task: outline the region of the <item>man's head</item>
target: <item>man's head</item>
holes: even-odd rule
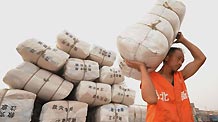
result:
[[[177,71],[182,65],[182,64],[184,61],[184,55],[182,49],[177,47],[171,47],[166,56],[163,62],[163,64],[169,66],[171,68],[172,68],[173,71]]]

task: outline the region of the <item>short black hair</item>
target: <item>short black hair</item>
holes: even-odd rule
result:
[[[179,50],[183,52],[181,48],[177,47],[171,47],[168,52],[165,58],[170,55],[172,54],[177,50]],[[163,63],[165,63],[165,59],[164,58]]]
[[[168,52],[166,56],[170,55],[176,51],[177,50],[179,50],[183,52],[181,48],[177,47],[171,47]]]

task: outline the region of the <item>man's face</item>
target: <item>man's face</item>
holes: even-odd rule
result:
[[[171,54],[170,54],[168,58],[167,65],[169,65],[171,67],[173,71],[177,71],[182,65],[184,61],[184,55],[182,51],[180,50],[176,50]]]

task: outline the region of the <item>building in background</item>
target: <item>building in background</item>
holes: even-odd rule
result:
[[[212,111],[204,110],[200,110],[200,109],[195,107],[194,103],[191,103],[191,105],[193,109],[193,115],[195,122],[218,122],[218,111]]]

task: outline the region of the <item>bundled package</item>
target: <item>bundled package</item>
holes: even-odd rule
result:
[[[64,73],[63,75],[65,79],[75,84],[77,84],[81,81],[84,80],[93,81],[99,77],[99,64],[96,62],[89,60],[85,60],[74,58],[69,58],[64,68]]]
[[[130,105],[134,104],[135,96],[136,92],[135,91],[124,86],[120,84],[115,84],[113,85],[112,86],[112,95],[111,99],[113,101],[111,102],[118,103],[126,105]]]
[[[36,97],[36,94],[26,91],[15,89],[1,89],[0,92],[0,122],[30,122],[34,106],[34,102]]]
[[[107,104],[111,102],[111,86],[108,84],[101,83],[97,83],[89,81],[81,81],[77,87],[76,90],[75,96],[76,100],[87,103],[88,105],[93,106],[97,106]]]
[[[109,104],[103,105],[96,108],[94,109],[96,110],[92,111],[88,122],[129,122],[128,119],[128,106],[120,104],[115,104],[111,103]]]
[[[77,58],[84,59],[88,57],[89,56],[90,48],[90,44],[87,43],[87,42],[79,40],[75,35],[73,35],[67,31],[64,31],[58,35],[57,38],[57,45],[55,46],[61,50],[62,50],[70,55],[71,58]]]
[[[3,80],[6,84],[12,88],[19,89],[23,89],[31,92],[37,94],[38,97],[46,101],[53,100],[58,100],[63,99],[69,95],[69,94],[72,90],[74,86],[73,84],[65,80],[59,76],[48,71],[41,69],[35,65],[29,62],[24,62],[15,68],[7,72],[3,79]]]
[[[149,72],[155,70],[163,60],[174,41],[177,34],[180,28],[183,18],[185,14],[185,5],[181,1],[173,0],[158,0],[156,4],[153,7],[146,15],[143,19],[138,21],[137,23],[130,26],[120,34],[117,38],[117,46],[120,53],[121,58],[120,63],[121,69],[124,75],[131,77],[138,80],[140,79],[140,72],[131,68],[126,68],[127,66],[123,60],[123,59],[139,61],[145,63],[146,66]]]
[[[19,44],[16,49],[17,49],[18,53],[22,56],[23,60],[29,62],[33,63],[42,68],[50,71],[55,72],[59,71],[64,65],[69,57],[69,54],[68,54],[61,50],[57,49],[54,48],[54,49],[51,48],[44,43],[35,39],[29,39]]]
[[[119,68],[115,68],[106,66],[103,66],[100,70],[100,76],[98,80],[98,82],[104,83],[112,85],[112,84],[116,84],[120,83],[124,81],[124,76],[120,70]]]
[[[88,104],[82,102],[74,101],[52,101],[43,105],[42,110],[40,116],[40,122],[86,122],[87,111],[88,109]]]
[[[134,105],[130,105],[129,108],[129,122],[145,122],[146,116],[146,107],[144,106]]]
[[[93,45],[91,48],[90,54],[88,58],[91,60],[98,62],[100,66],[112,66],[116,58],[116,53],[112,51],[107,50],[99,46]]]

